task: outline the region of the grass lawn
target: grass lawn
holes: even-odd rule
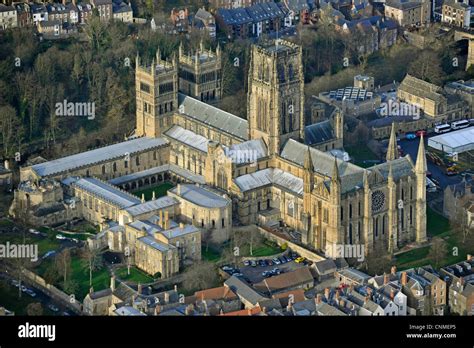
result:
[[[141,198],[142,194],[146,195],[145,196],[145,200],[147,201],[152,199],[153,192],[154,190],[156,198],[161,197],[166,195],[168,190],[174,187],[173,183],[168,182],[167,182],[160,184],[160,185],[147,188],[134,191],[131,193],[133,194],[140,198]]]
[[[78,256],[72,256],[71,263],[71,268],[72,272],[71,277],[77,284],[77,288],[75,294],[76,298],[80,301],[82,301],[89,291],[90,287],[89,282],[89,272],[87,267],[86,269]],[[102,290],[110,286],[110,275],[107,268],[105,266],[98,271],[94,271],[92,275],[92,285],[95,291]],[[41,265],[35,268],[34,272],[42,276],[53,261],[53,257],[47,260],[42,262]],[[61,289],[62,278],[54,284],[52,284]]]
[[[140,283],[144,284],[149,283],[154,281],[154,279],[150,276],[135,267],[131,267],[130,270],[130,275],[128,275],[127,269],[126,265],[125,267],[121,268],[116,271],[116,275],[122,280],[126,281],[130,281],[136,283]]]
[[[52,250],[56,250],[60,244],[58,240],[48,237],[42,237],[28,233],[25,234],[25,238],[23,238],[23,234],[10,232],[8,233],[4,233],[0,234],[0,243],[4,245],[7,241],[12,244],[38,244],[38,252],[40,256],[48,251]]]
[[[449,220],[443,216],[439,214],[433,210],[431,208],[427,207],[427,234],[430,236],[437,236],[450,230],[450,227]]]
[[[201,251],[202,259],[205,261],[214,262],[216,262],[220,259],[221,255],[219,252],[209,247],[207,251],[206,250],[206,246],[202,246]]]
[[[273,244],[268,242],[264,242],[259,245],[253,247],[253,253],[254,254],[250,255],[250,249],[249,247],[245,247],[245,249],[242,253],[243,255],[256,257],[271,256],[280,253],[283,251],[280,247],[275,244]]]
[[[355,164],[360,166],[364,168],[366,168],[370,167],[374,165],[374,163],[364,163],[365,160],[378,160],[377,156],[370,150],[366,144],[359,144],[361,145],[356,145],[344,148],[346,149],[346,150],[353,159]]]
[[[75,280],[79,284],[75,294],[78,299],[82,301],[89,291],[90,287],[89,282],[89,272],[87,268],[84,268],[83,264],[80,258],[76,257],[72,257],[71,264],[72,274],[71,279]],[[110,275],[107,268],[105,266],[97,271],[93,272],[92,277],[92,286],[96,292],[97,291],[105,289],[110,286]]]
[[[465,255],[470,252],[465,249],[461,241],[459,240],[460,236],[453,233],[450,226],[448,219],[428,207],[427,210],[427,232],[430,237],[436,237],[441,238],[446,241],[447,255],[441,263],[441,267],[453,264],[461,261],[465,259]],[[430,247],[426,246],[421,248],[413,250],[397,255],[396,260],[397,267],[404,269],[426,265],[430,264],[431,262],[428,258]],[[453,251],[456,246],[458,253],[457,255],[453,255]]]

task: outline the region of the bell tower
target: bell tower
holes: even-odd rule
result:
[[[270,154],[276,154],[280,152],[281,147],[287,139],[303,140],[304,134],[304,82],[302,58],[302,48],[295,44],[282,40],[270,40],[251,47],[251,62],[249,72],[248,112],[249,130],[249,139],[256,139],[262,138],[268,146]]]
[[[163,60],[159,50],[152,61],[151,65],[142,64],[138,54],[136,58],[136,134],[139,136],[156,137],[160,136],[163,132],[171,126],[173,113],[178,107],[178,64],[175,56],[172,57],[171,61]]]

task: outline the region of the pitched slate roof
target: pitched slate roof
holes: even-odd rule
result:
[[[313,145],[326,142],[334,139],[335,135],[333,127],[330,120],[320,122],[305,127],[305,143],[308,145]]]
[[[205,124],[223,131],[244,141],[248,140],[248,122],[242,118],[219,109],[215,107],[183,94],[179,92],[178,96],[179,106],[179,110],[182,110],[182,113]]]
[[[230,199],[226,198],[219,194],[207,188],[190,184],[179,184],[179,194],[177,186],[169,191],[173,193],[184,199],[193,203],[204,207],[213,208],[220,208],[225,207],[231,203]]]
[[[331,178],[334,165],[335,157],[329,154],[313,148],[310,148],[311,157],[313,162],[314,171]],[[304,158],[308,148],[309,147],[293,139],[289,139],[284,146],[280,156],[302,167],[304,163]],[[350,163],[337,159],[338,169],[341,178],[347,175],[358,173],[363,174],[364,169]]]
[[[140,199],[111,185],[108,184],[95,178],[82,178],[72,183],[72,187],[77,187],[101,198],[123,209],[141,203]]]
[[[114,159],[125,158],[126,154],[131,155],[166,145],[169,142],[164,138],[153,138],[143,137],[88,151],[50,161],[34,165],[30,168],[40,176],[49,176],[89,166]]]
[[[245,282],[235,276],[232,276],[224,282],[224,285],[228,287],[241,298],[250,303],[257,306],[257,303],[268,298],[262,295],[251,287]]]
[[[257,290],[264,292],[269,292],[271,293],[298,286],[309,283],[313,283],[314,279],[308,267],[304,267],[266,279],[254,285]]]
[[[268,185],[276,185],[300,195],[303,193],[303,179],[297,177],[292,174],[277,168],[268,168],[249,174],[245,174],[233,180],[243,193],[244,192]]]

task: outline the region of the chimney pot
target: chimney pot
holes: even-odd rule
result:
[[[402,272],[401,278],[401,282],[402,286],[405,286],[407,283],[407,274],[406,272]]]

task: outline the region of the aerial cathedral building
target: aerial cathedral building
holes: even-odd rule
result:
[[[343,114],[336,106],[328,108],[316,105],[309,119],[304,112],[304,78],[301,46],[283,40],[263,42],[252,46],[248,82],[248,112],[246,120],[212,105],[222,97],[221,53],[219,48],[214,52],[203,48],[185,55],[182,48],[168,60],[163,60],[159,52],[149,65],[136,58],[136,137],[127,144],[117,144],[80,154],[76,162],[73,158],[55,159],[54,166],[47,163],[22,168],[20,179],[36,181],[43,178],[64,180],[64,175],[95,176],[128,191],[136,183],[152,183],[164,174],[176,182],[189,182],[205,186],[232,200],[232,216],[243,224],[263,224],[271,222],[293,229],[302,245],[310,249],[324,253],[335,245],[362,245],[367,255],[377,249],[391,254],[408,243],[426,241],[426,164],[424,144],[421,140],[416,162],[408,155],[399,157],[395,130],[393,126],[385,162],[369,168],[363,168],[335,157],[328,150],[343,147]],[[189,220],[199,228],[226,227],[229,222],[193,218]],[[195,211],[213,209],[211,202],[204,200],[196,203]],[[132,151],[131,165],[122,166],[120,158]],[[317,136],[318,132],[328,133],[331,128],[336,138],[328,140]]]

